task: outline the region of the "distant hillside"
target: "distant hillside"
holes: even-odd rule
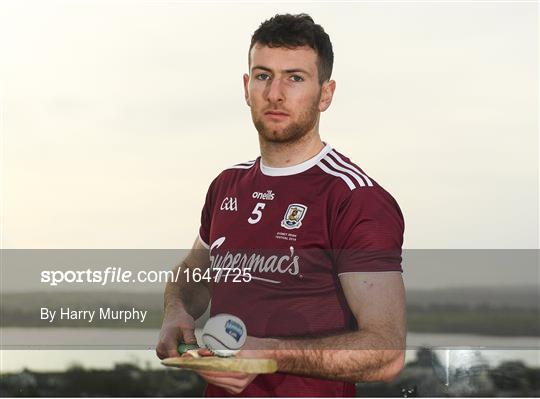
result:
[[[430,290],[410,290],[406,292],[408,305],[424,306],[435,305],[461,305],[473,307],[477,307],[481,305],[488,305],[494,307],[540,309],[540,288],[537,286],[515,288],[501,287],[454,288]]]
[[[534,287],[516,288],[457,288],[419,291],[415,290],[407,291],[407,323],[410,332],[434,333],[467,333],[506,336],[540,336],[540,299],[538,289]],[[133,307],[148,310],[148,316],[143,324],[133,320],[124,327],[151,328],[160,328],[162,320],[163,298],[162,293],[137,293],[115,292],[84,293],[80,292],[58,292],[52,293],[37,292],[1,294],[0,312],[0,326],[23,327],[88,327],[87,321],[59,320],[53,324],[45,320],[40,320],[40,307],[56,308],[69,306],[74,309],[82,309],[108,307],[121,310]],[[94,321],[93,327],[123,327],[114,320]],[[205,320],[200,319],[197,326],[201,327]]]
[[[534,309],[540,309],[540,292],[539,287],[530,286],[516,288],[498,287],[488,288],[484,287],[472,288],[454,288],[430,290],[407,290],[407,304],[413,307],[435,305],[459,305],[473,307],[484,305],[495,307]],[[99,292],[94,293],[82,292],[65,292],[59,291],[53,293],[49,292],[15,293],[1,294],[0,307],[25,310],[35,309],[37,304],[41,306],[82,305],[91,306],[108,305],[124,305],[145,307],[149,309],[163,309],[163,293]]]

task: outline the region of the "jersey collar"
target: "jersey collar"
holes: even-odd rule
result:
[[[269,176],[285,176],[298,174],[303,172],[309,169],[314,166],[328,153],[332,150],[331,146],[327,143],[324,148],[315,156],[299,164],[287,167],[273,167],[265,166],[262,161],[262,157],[260,160],[260,169],[263,174]]]

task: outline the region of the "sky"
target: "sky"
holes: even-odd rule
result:
[[[279,3],[194,3],[163,1],[32,2],[0,1],[0,67],[2,199],[1,248],[189,248],[197,235],[200,213],[209,182],[224,168],[259,156],[257,136],[243,98],[242,76],[247,70],[247,52],[251,35],[262,21],[279,12],[307,12],[330,33],[335,53],[334,74],[337,87],[332,107],[321,116],[321,138],[349,157],[393,195],[402,208],[406,221],[405,249],[445,248],[538,248],[538,7],[535,2]]]

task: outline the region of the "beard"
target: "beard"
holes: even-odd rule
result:
[[[252,119],[261,139],[267,142],[274,143],[293,143],[299,141],[314,128],[317,122],[319,113],[318,106],[320,98],[318,98],[306,109],[301,112],[297,120],[291,122],[284,127],[278,127],[274,124],[267,122],[261,117],[254,114],[252,108]]]

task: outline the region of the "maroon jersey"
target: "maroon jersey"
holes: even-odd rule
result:
[[[203,244],[210,249],[210,259],[213,276],[211,314],[228,313],[240,317],[246,324],[248,335],[259,337],[304,337],[346,332],[357,328],[355,320],[348,306],[339,281],[339,275],[345,273],[384,271],[401,271],[401,248],[403,240],[404,223],[400,209],[394,198],[346,157],[327,145],[317,156],[295,166],[279,168],[265,166],[260,159],[236,165],[222,172],[210,185],[203,210],[199,235]],[[355,396],[354,384],[279,373],[271,375],[260,375],[243,391],[242,396]],[[221,388],[209,384],[206,396],[230,396]]]

